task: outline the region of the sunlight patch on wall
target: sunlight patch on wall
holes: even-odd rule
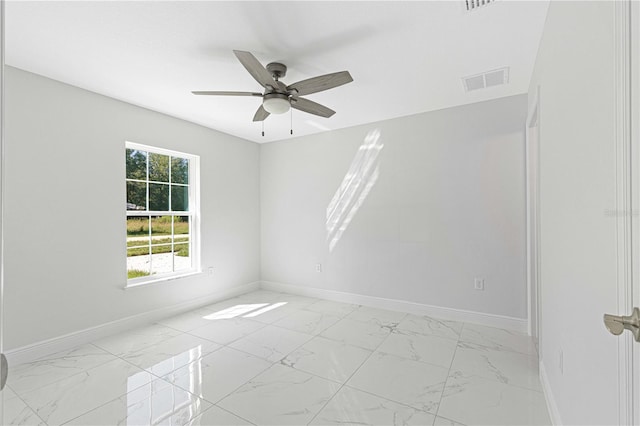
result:
[[[384,146],[380,141],[381,133],[377,128],[367,134],[363,143],[359,148],[340,186],[334,195],[326,210],[326,226],[330,252],[333,250],[378,179],[379,175],[379,156]]]

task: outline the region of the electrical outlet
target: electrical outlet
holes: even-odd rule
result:
[[[475,290],[484,291],[484,287],[485,283],[483,278],[475,278],[474,281],[474,288]]]
[[[316,273],[317,272],[319,273],[322,272],[322,265],[321,263],[317,263],[315,266]]]
[[[209,267],[207,271],[208,271],[208,275],[213,275],[214,273],[214,269],[213,267]]]

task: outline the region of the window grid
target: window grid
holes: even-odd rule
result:
[[[140,255],[148,258],[148,277],[138,278],[129,278],[141,283],[148,280],[154,280],[158,277],[180,275],[184,273],[193,272],[196,268],[197,255],[194,250],[194,235],[195,215],[194,208],[197,203],[195,198],[196,170],[196,157],[167,151],[162,152],[156,151],[151,147],[146,147],[127,143],[126,150],[127,156],[133,155],[137,152],[145,154],[145,180],[126,177],[126,183],[133,182],[145,184],[145,210],[129,210],[129,196],[127,196],[127,221],[134,217],[147,217],[147,230],[145,244],[135,244],[135,240],[127,239],[127,259],[135,256],[129,256],[130,250],[143,251]],[[167,190],[166,210],[150,210],[152,197],[151,190],[151,183],[165,186]],[[167,158],[167,181],[151,180],[151,171],[152,155],[163,156]],[[183,176],[187,183],[174,182],[173,165],[175,159],[186,162],[187,173]],[[163,248],[168,248],[170,255],[170,272],[154,265],[154,254],[164,254]],[[169,234],[154,235],[154,219],[159,220],[163,217],[169,217]],[[185,188],[183,204],[175,208],[185,208],[185,210],[173,210],[173,188]],[[187,248],[189,267],[181,266],[178,270],[176,264],[176,257],[183,248]],[[183,234],[175,234],[180,231],[176,229],[177,218],[187,218],[187,232]],[[165,241],[168,238],[169,242],[155,243],[153,241]]]

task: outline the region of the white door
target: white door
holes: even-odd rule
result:
[[[626,324],[624,332],[619,322],[627,322],[634,318],[634,309],[640,308],[640,93],[639,87],[640,79],[640,4],[635,1],[621,1],[616,4],[617,58],[617,69],[616,124],[618,145],[617,162],[617,193],[618,207],[616,211],[618,234],[618,286],[617,291],[618,307],[617,318],[604,316],[605,326],[615,334],[620,333],[618,340],[618,385],[619,423],[640,426],[640,318],[635,325]],[[636,315],[640,315],[640,310],[636,310]]]
[[[640,399],[638,356],[640,347],[628,330],[616,337],[607,332],[602,314],[629,315],[638,302],[640,267],[640,140],[636,127],[639,117],[637,83],[640,68],[630,68],[629,59],[637,63],[640,41],[636,33],[631,37],[628,29],[638,30],[640,19],[630,26],[629,6],[638,7],[638,2],[622,1],[612,2],[551,2],[531,84],[540,87],[538,107],[539,127],[539,253],[541,293],[537,295],[542,301],[540,337],[541,379],[553,419],[560,424],[640,425],[637,409]],[[630,133],[632,123],[636,123],[635,134]]]
[[[616,342],[618,347],[617,371],[618,387],[617,392],[618,412],[618,424],[640,426],[640,317],[640,251],[640,91],[638,87],[640,79],[640,5],[637,1],[622,0],[615,3],[615,110],[616,164],[616,206],[615,213],[617,233],[617,288],[608,287],[617,293],[617,315],[604,315],[604,326],[615,335],[619,335]],[[605,366],[593,366],[597,368]]]

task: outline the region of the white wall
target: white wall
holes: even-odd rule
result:
[[[10,67],[6,71],[6,170],[5,263],[6,267],[4,349],[11,349],[144,312],[184,302],[225,289],[259,280],[259,145]],[[125,140],[201,155],[202,266],[215,266],[214,276],[201,275],[139,288],[123,290],[126,281],[124,151]]]
[[[262,280],[401,300],[518,318],[526,318],[524,125],[526,116],[526,94],[487,102],[422,114],[268,144],[261,145],[261,214]],[[384,146],[368,171],[362,174],[368,181],[379,164],[379,177],[334,249],[330,253],[326,225],[326,210],[368,133],[377,129],[381,132],[379,142]],[[486,291],[474,290],[474,276],[486,279]],[[351,186],[360,195],[366,182]],[[322,273],[315,272],[315,263],[322,263]]]
[[[615,209],[615,182],[614,71],[614,2],[561,2],[551,2],[528,97],[532,102],[536,91],[540,86],[540,205],[542,310],[541,341],[543,368],[548,382],[547,395],[552,398],[552,408],[557,406],[556,421],[566,424],[618,424],[617,409],[617,340],[606,331],[602,322],[602,314],[616,311],[616,215],[606,216],[605,211]],[[563,371],[560,367],[561,351],[563,355]]]

